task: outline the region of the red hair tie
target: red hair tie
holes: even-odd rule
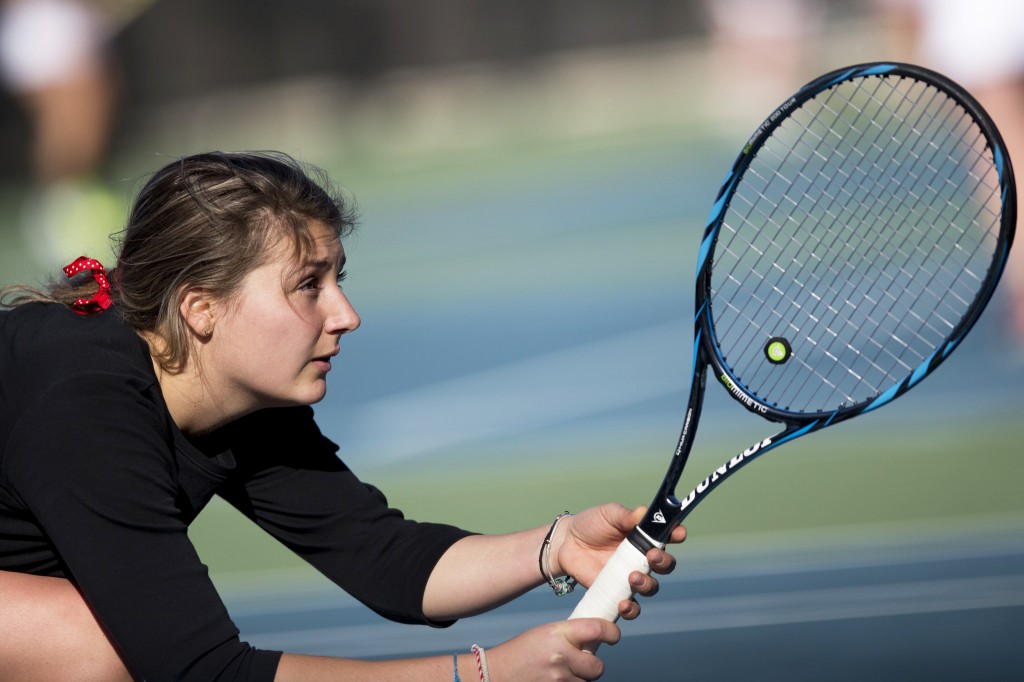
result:
[[[90,299],[80,298],[74,301],[70,307],[78,313],[83,315],[98,313],[108,308],[113,303],[110,294],[110,287],[104,266],[97,260],[82,256],[63,268],[65,275],[70,278],[84,271],[89,270],[100,287]]]

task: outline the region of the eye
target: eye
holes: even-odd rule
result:
[[[321,288],[319,280],[317,277],[308,277],[301,281],[297,288],[302,291],[319,291]]]

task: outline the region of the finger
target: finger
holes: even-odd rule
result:
[[[569,629],[566,638],[571,645],[578,649],[584,649],[593,652],[599,644],[615,644],[619,639],[621,634],[618,626],[611,622],[602,618],[580,618],[562,622],[567,625]]]
[[[573,679],[592,680],[596,680],[603,676],[605,669],[603,661],[596,655],[586,650],[583,650],[573,657],[569,666],[571,674],[575,676]]]
[[[669,553],[657,548],[653,548],[645,555],[652,572],[660,574],[667,574],[673,571],[676,563],[674,557]]]
[[[632,620],[638,617],[641,611],[641,606],[635,600],[629,599],[627,600],[622,600],[619,604],[619,614],[622,619],[627,620]]]
[[[648,507],[644,505],[639,506],[634,508],[629,516],[629,523],[633,526],[639,525],[646,514]]]
[[[639,525],[643,518],[647,508],[641,507],[632,510],[618,503],[611,503],[604,506],[606,520],[615,528],[623,533],[627,533]]]
[[[658,592],[659,588],[659,583],[656,578],[638,571],[633,571],[629,577],[629,581],[632,591],[637,594],[647,597],[652,596]]]
[[[681,525],[674,528],[671,537],[670,542],[675,543],[681,543],[686,539],[687,535],[687,529]]]

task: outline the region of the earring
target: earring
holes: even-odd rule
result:
[[[212,328],[208,326],[202,330],[203,335],[209,337],[212,333]]]

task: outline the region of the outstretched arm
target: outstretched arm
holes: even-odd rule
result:
[[[433,620],[449,620],[486,611],[506,602],[545,582],[538,563],[541,546],[550,526],[498,536],[470,536],[458,541],[443,555],[430,576],[424,597],[424,613]],[[642,518],[646,510],[642,507],[632,510],[616,504],[607,504],[564,518],[551,540],[550,567],[553,576],[571,575],[584,586],[589,586],[626,535]],[[674,559],[664,550],[652,549],[647,557],[654,573],[668,574],[674,567]],[[629,579],[639,595],[649,596],[657,591],[658,583],[655,577],[636,572]],[[627,619],[636,618],[640,609],[633,601],[624,601],[620,606],[620,615]],[[673,535],[673,542],[682,542],[686,530],[680,526]]]
[[[0,593],[5,607],[0,610],[0,666],[5,680],[70,679],[103,682],[132,679],[122,660],[80,594],[67,579],[0,571]],[[595,679],[604,671],[600,659],[580,652],[581,647],[601,643],[613,643],[618,637],[618,629],[610,623],[593,620],[557,623],[533,629],[487,652],[502,679],[524,681],[554,679]],[[274,679],[279,682],[313,682],[344,679],[354,682],[404,681],[427,682],[451,682],[456,665],[462,680],[478,679],[476,659],[471,653],[464,652],[459,655],[384,661],[368,661],[287,654],[282,655]],[[542,652],[560,651],[564,656],[559,660],[543,660]],[[573,677],[564,676],[567,669]]]
[[[584,652],[585,648],[595,649],[598,644],[614,644],[619,638],[619,628],[610,622],[597,619],[582,619],[542,625],[487,651],[488,665],[493,679],[526,682],[549,680],[595,680],[604,673],[604,665],[598,657]],[[365,661],[299,656],[287,654],[282,656],[275,682],[331,682],[342,679],[354,682],[449,682],[454,679],[456,666],[461,680],[479,679],[477,662],[472,652],[426,658],[384,661]]]

